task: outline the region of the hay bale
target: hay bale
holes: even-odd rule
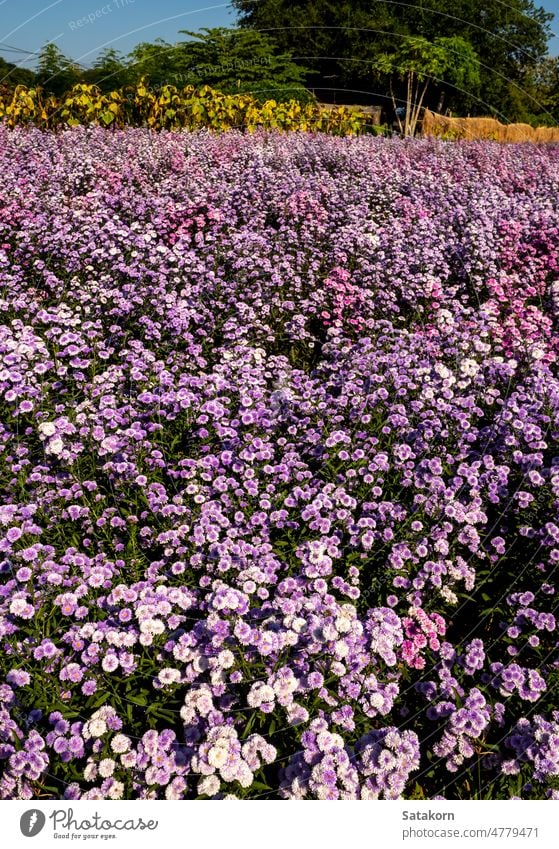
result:
[[[551,136],[552,128],[546,127],[539,127],[535,129],[535,139],[536,143],[547,143],[551,140]]]
[[[423,116],[422,123],[422,131],[423,135],[429,135],[433,136],[436,135],[437,120],[437,116],[432,112],[430,110],[426,109]]]
[[[469,119],[465,118],[451,118],[452,124],[452,133],[456,138],[463,139],[467,139],[471,138],[471,135],[469,125]]]
[[[459,138],[463,137],[463,128],[461,122],[464,119],[457,119],[434,113],[429,110],[425,110],[422,122],[422,134],[437,137],[448,137]]]
[[[535,142],[535,132],[534,128],[527,124],[523,123],[512,123],[504,127],[504,136],[503,141],[510,143],[514,143]]]
[[[496,119],[489,117],[483,117],[479,118],[472,118],[464,119],[466,122],[466,134],[467,138],[486,140],[498,140],[501,135],[502,126]]]
[[[426,109],[424,112],[422,122],[422,134],[437,137],[441,135],[441,126],[442,116],[441,116]]]
[[[536,143],[559,143],[559,128],[555,127],[538,127],[535,131],[535,139]]]
[[[463,139],[498,139],[504,127],[494,118],[458,118],[446,117],[426,110],[423,125],[423,134]]]
[[[476,140],[491,140],[503,143],[559,143],[559,128],[544,127],[534,128],[524,123],[513,123],[506,125],[491,117],[469,118],[450,118],[425,110],[422,125],[422,134],[437,137]]]

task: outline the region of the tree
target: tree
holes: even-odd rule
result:
[[[61,95],[68,90],[80,80],[81,74],[81,69],[63,54],[54,43],[48,43],[41,49],[38,61],[37,82],[46,92],[56,95]]]
[[[10,89],[14,88],[18,85],[24,85],[30,87],[34,85],[35,79],[35,75],[32,70],[25,68],[21,68],[13,63],[7,61],[0,57],[0,85],[6,86]]]
[[[245,30],[221,28],[205,28],[197,32],[184,30],[180,32],[189,38],[172,45],[159,39],[154,43],[141,43],[130,53],[127,73],[134,82],[144,77],[152,86],[171,84],[179,87],[208,85],[225,93],[240,92],[250,92],[260,99],[286,99],[294,96],[307,100],[310,96],[301,83],[308,70],[293,62],[290,56],[279,52],[271,38],[264,34]]]
[[[124,87],[129,81],[130,74],[127,64],[121,54],[113,48],[106,48],[100,52],[91,69],[84,72],[83,79],[87,82],[95,85],[103,92],[107,92]]]
[[[367,0],[296,0],[233,0],[233,4],[240,13],[240,26],[265,33],[276,43],[278,50],[290,53],[296,62],[311,69],[306,81],[307,85],[320,89],[323,100],[336,100],[336,90],[347,88],[359,89],[369,85],[370,64],[379,48],[388,49],[392,33],[398,26],[389,3],[379,0],[373,4]],[[388,40],[383,42],[381,32],[386,31]]]
[[[326,76],[333,78],[337,87],[344,89],[370,89],[370,66],[378,54],[395,52],[402,38],[410,36],[422,37],[433,43],[437,37],[460,37],[470,44],[480,59],[481,98],[477,99],[451,90],[447,90],[448,104],[455,109],[480,114],[496,112],[512,121],[524,109],[529,98],[526,92],[526,82],[529,70],[545,57],[550,33],[549,25],[552,15],[528,0],[455,0],[449,5],[447,0],[424,0],[406,3],[395,0],[342,0],[341,4],[330,0],[231,0],[238,12],[240,27],[268,32],[280,48],[314,69],[313,85],[327,87]]]
[[[461,36],[471,45],[480,58],[481,97],[476,100],[466,93],[452,95],[453,109],[474,114],[493,113],[502,120],[523,120],[527,111],[532,111],[528,82],[531,70],[546,54],[550,31],[549,25],[553,15],[535,6],[533,0],[461,0],[453,0],[451,7],[440,0],[422,0],[419,8],[403,7],[399,14],[409,31],[432,40],[436,37]]]
[[[471,92],[477,90],[480,82],[479,67],[479,60],[472,47],[461,37],[439,37],[430,43],[425,37],[405,37],[394,52],[380,54],[373,65],[373,70],[379,74],[389,76],[392,101],[396,112],[396,102],[394,97],[392,80],[394,76],[405,81],[405,115],[403,125],[397,111],[400,130],[407,136],[414,135],[430,84],[447,82],[451,86]]]
[[[283,99],[295,95],[304,96],[305,92],[302,82],[308,70],[294,63],[288,54],[278,53],[272,40],[267,35],[252,31],[217,28],[204,28],[200,32],[180,31],[189,36],[189,40],[180,44],[177,48],[183,82],[197,86],[209,85],[225,93],[240,92],[249,92],[258,98],[265,100],[270,98]]]
[[[530,90],[533,95],[534,105],[532,123],[543,124],[554,124],[559,123],[559,57],[548,57],[533,68],[530,81]]]
[[[142,78],[147,79],[152,86],[159,86],[167,84],[180,84],[180,59],[176,45],[169,44],[162,39],[156,39],[155,43],[142,42],[129,54],[128,61],[129,76],[132,83],[137,82]]]

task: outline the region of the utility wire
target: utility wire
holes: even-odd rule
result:
[[[9,50],[15,52],[23,53],[29,55],[37,56],[40,54],[34,51],[30,51],[1,42],[0,43],[0,47],[4,50]]]

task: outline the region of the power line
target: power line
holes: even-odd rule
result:
[[[38,53],[34,51],[30,51],[1,42],[0,43],[0,48],[15,52],[22,53],[29,55],[38,56]]]

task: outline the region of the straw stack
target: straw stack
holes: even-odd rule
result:
[[[527,124],[519,123],[503,124],[493,118],[454,118],[440,115],[425,109],[422,125],[422,134],[437,137],[476,140],[491,140],[507,143],[559,143],[559,128],[550,128],[546,127],[534,128]]]

